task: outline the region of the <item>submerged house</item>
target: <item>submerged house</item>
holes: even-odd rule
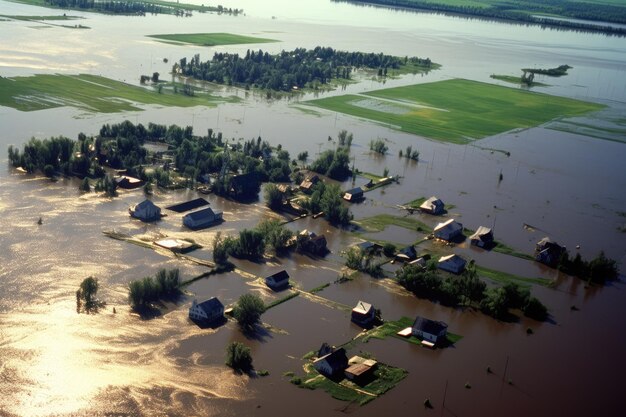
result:
[[[191,229],[198,229],[207,227],[223,221],[223,212],[215,212],[210,208],[200,210],[196,211],[186,214],[183,218],[183,224]]]
[[[161,209],[149,200],[147,199],[136,205],[129,208],[129,214],[133,217],[145,222],[150,222],[158,220],[161,218]]]
[[[232,198],[247,199],[257,197],[260,189],[261,180],[260,175],[256,172],[252,172],[245,174],[233,175],[229,180],[228,193]]]
[[[356,187],[345,192],[344,196],[343,194],[343,199],[349,202],[355,202],[360,201],[364,199],[364,193],[361,187]]]
[[[400,249],[396,255],[395,260],[397,260],[403,262],[410,262],[416,259],[417,257],[417,253],[414,246],[411,245],[404,248]]]
[[[303,230],[299,235],[299,241],[301,241],[301,249],[306,252],[310,253],[314,255],[323,256],[328,252],[326,239],[324,235],[317,235],[313,232],[309,232],[308,230]]]
[[[340,348],[316,359],[313,363],[314,368],[320,373],[328,377],[336,377],[343,374],[348,365],[348,359],[344,348]]]
[[[434,196],[432,196],[422,203],[419,208],[421,212],[437,215],[443,214],[445,211],[445,206],[442,200]]]
[[[422,339],[426,340],[435,344],[446,336],[448,325],[441,321],[434,321],[417,315],[412,327],[412,335]]]
[[[484,247],[493,244],[494,238],[493,234],[492,229],[484,226],[480,226],[473,235],[471,235],[469,239],[471,244],[480,247]]]
[[[383,247],[381,245],[369,241],[365,241],[354,246],[363,253],[370,254],[376,254],[382,251]]]
[[[274,290],[274,291],[286,288],[289,286],[289,281],[290,275],[284,270],[283,270],[276,273],[265,278],[265,282],[267,286]]]
[[[315,174],[310,174],[305,177],[305,178],[301,183],[299,187],[303,192],[307,193],[311,193],[312,191],[313,186],[319,182],[320,180],[319,176]]]
[[[222,319],[224,314],[224,307],[222,303],[215,297],[213,297],[201,303],[197,303],[195,299],[192,305],[189,309],[189,317],[190,319],[202,322],[213,322]]]
[[[368,326],[374,322],[375,316],[375,310],[372,304],[367,303],[359,300],[356,306],[352,309],[351,318],[352,321],[357,324],[364,327]]]
[[[440,223],[434,228],[433,233],[435,237],[443,240],[450,241],[458,237],[462,236],[463,232],[463,225],[454,219],[449,219],[448,221]]]
[[[437,267],[445,271],[450,272],[454,274],[460,274],[464,271],[466,264],[466,260],[455,254],[446,256],[442,256],[438,261]]]
[[[535,258],[537,261],[553,267],[557,266],[561,256],[566,250],[566,248],[553,241],[549,237],[545,237],[536,244],[536,253]]]
[[[113,178],[118,187],[125,189],[133,189],[138,188],[144,185],[144,181],[140,179],[128,176],[117,176]]]

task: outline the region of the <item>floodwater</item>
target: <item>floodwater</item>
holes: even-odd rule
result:
[[[311,156],[336,145],[325,140],[343,128],[355,134],[351,152],[360,171],[401,175],[400,183],[369,192],[366,201],[351,207],[356,219],[382,213],[405,215],[396,205],[435,194],[454,207],[447,213],[473,230],[482,225],[494,227],[496,238],[519,252],[531,253],[536,241],[547,234],[588,258],[602,251],[626,265],[626,235],[618,229],[626,225],[626,176],[624,143],[550,129],[551,124],[483,139],[466,146],[442,144],[343,115],[308,109],[299,103],[317,94],[278,100],[232,88],[213,87],[216,94],[240,96],[241,103],[186,109],[145,107],[145,111],[102,115],[66,108],[24,113],[0,106],[0,416],[127,415],[131,416],[328,415],[347,412],[362,416],[436,413],[450,416],[617,415],[623,408],[620,381],[626,369],[623,355],[626,350],[624,283],[619,281],[599,289],[524,260],[460,245],[452,249],[484,266],[527,277],[554,279],[556,288],[533,287],[532,292],[550,308],[551,320],[541,324],[525,318],[500,323],[475,311],[448,308],[408,294],[386,279],[378,280],[359,274],[349,282],[337,283],[344,262],[340,254],[360,238],[310,217],[287,224],[293,230],[309,229],[327,236],[331,252],[324,260],[296,254],[259,263],[235,261],[239,270],[195,281],[176,303],[167,303],[160,316],[146,321],[130,313],[126,298],[128,281],[154,274],[159,268],[179,268],[185,279],[204,273],[207,268],[162,253],[105,237],[101,231],[114,230],[136,236],[191,237],[205,247],[191,255],[210,260],[210,243],[217,230],[230,235],[267,217],[278,217],[260,202],[243,205],[208,196],[211,207],[224,211],[225,223],[203,231],[191,232],[182,227],[182,214],[172,213],[152,226],[128,218],[126,207],[143,199],[141,191],[122,192],[115,200],[79,194],[77,180],[65,179],[54,182],[8,168],[5,151],[9,144],[20,146],[30,138],[97,133],[102,124],[124,121],[189,124],[199,133],[211,127],[229,138],[263,137],[274,144],[281,143],[293,156],[306,149]],[[443,65],[442,70],[380,82],[366,79],[329,94],[356,93],[379,88],[460,77],[493,82],[489,74],[518,74],[523,67],[574,66],[566,77],[536,79],[551,85],[537,91],[600,102],[609,108],[576,121],[595,121],[598,126],[620,128],[612,139],[624,141],[626,46],[625,39],[430,14],[313,0],[264,2],[227,0],[223,5],[245,9],[245,16],[196,15],[184,19],[171,16],[123,17],[70,12],[85,17],[80,23],[92,29],[76,31],[26,22],[0,22],[0,70],[2,76],[86,72],[135,83],[142,73],[168,73],[171,63],[199,52],[204,60],[215,52],[263,48],[269,51],[326,45],[342,49],[427,57]],[[381,361],[410,371],[397,387],[364,407],[345,404],[320,391],[302,390],[290,384],[283,372],[301,373],[302,355],[324,343],[345,343],[362,331],[349,321],[349,310],[359,299],[373,303],[390,320],[418,314],[447,322],[451,331],[464,337],[452,348],[430,352],[395,339],[371,341],[354,348],[372,353]],[[186,319],[191,300],[217,296],[228,306],[244,293],[255,292],[269,302],[284,296],[270,292],[257,279],[285,268],[297,288],[308,290],[330,283],[315,297],[301,295],[269,310],[263,317],[266,329],[253,337],[245,337],[232,322],[216,329],[200,329]],[[279,39],[279,43],[208,48],[162,44],[145,37],[150,34],[209,31],[246,34]],[[271,372],[266,378],[235,375],[223,365],[225,345],[235,339],[251,346],[255,367]],[[76,314],[74,294],[83,277],[95,275],[102,286],[98,296],[108,304],[95,315]],[[420,239],[421,234],[394,226],[368,236],[407,244]],[[48,15],[57,11],[0,1],[1,14]],[[152,201],[162,207],[197,196],[194,191],[157,192]],[[370,155],[367,143],[376,137],[388,138],[390,150],[386,157]],[[397,158],[397,152],[409,145],[420,150],[419,163]],[[440,219],[414,213],[420,221],[433,227]],[[436,406],[431,412],[422,407],[426,397]],[[433,249],[425,242],[419,249]]]

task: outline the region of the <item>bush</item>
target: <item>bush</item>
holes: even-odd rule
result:
[[[226,265],[228,262],[228,254],[227,247],[221,235],[221,231],[219,231],[214,238],[212,243],[213,253],[213,260],[217,266]]]
[[[546,321],[548,314],[547,309],[538,299],[534,297],[530,297],[527,303],[523,309],[524,315],[533,319],[540,321]]]
[[[180,279],[179,270],[175,269],[170,270],[160,269],[154,277],[146,277],[140,280],[132,281],[129,284],[129,301],[133,309],[137,310],[148,307],[150,303],[155,302],[163,298],[172,297],[179,294]]]
[[[45,176],[50,178],[54,176],[55,170],[53,166],[48,164],[44,166],[43,172]]]
[[[86,176],[81,183],[80,187],[79,187],[81,191],[88,192],[92,191],[91,190],[91,187],[89,181],[89,180]]]
[[[383,155],[387,152],[388,148],[388,147],[383,139],[378,138],[378,139],[370,141],[370,150]]]
[[[257,259],[262,257],[265,249],[265,242],[263,234],[256,230],[243,229],[245,230],[240,231],[239,236],[237,239],[230,238],[225,240],[226,247],[229,254],[238,258]]]
[[[225,364],[233,369],[238,371],[242,371],[246,372],[252,369],[252,359],[251,352],[250,348],[239,342],[232,342],[227,346],[226,353],[226,359]]]
[[[257,226],[256,230],[261,233],[264,238],[265,244],[276,252],[285,251],[289,242],[293,236],[293,232],[282,225],[279,220],[274,219],[262,220]]]
[[[396,251],[395,245],[394,245],[390,243],[385,243],[383,247],[383,254],[387,257],[391,257],[395,255],[395,249]]]
[[[265,312],[265,305],[261,298],[255,294],[243,294],[239,299],[237,304],[233,310],[233,315],[241,326],[249,329],[255,326],[260,320],[261,315]]]
[[[275,184],[269,184],[265,187],[264,194],[266,204],[269,208],[273,210],[277,210],[281,207],[283,199],[283,195]]]

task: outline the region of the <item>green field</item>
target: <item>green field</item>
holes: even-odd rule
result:
[[[603,105],[473,81],[460,79],[443,81],[373,91],[357,95],[346,95],[313,100],[305,103],[318,107],[389,125],[393,129],[442,141],[462,144],[478,139],[509,131],[513,129],[533,127],[561,117],[581,115],[591,111],[602,109]]]
[[[192,97],[174,93],[170,88],[162,88],[161,93],[155,90],[131,85],[99,76],[83,74],[75,75],[45,74],[26,77],[0,78],[0,106],[11,107],[21,111],[33,111],[67,106],[74,107],[91,112],[111,113],[116,112],[141,110],[138,104],[185,107],[204,105],[213,106],[226,100],[205,94],[198,94]]]
[[[165,34],[149,35],[147,36],[162,41],[166,41],[169,43],[191,44],[203,46],[231,45],[238,44],[267,43],[279,41],[273,39],[261,38],[225,33],[194,33],[190,34]]]

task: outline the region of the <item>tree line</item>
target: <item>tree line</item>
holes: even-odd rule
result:
[[[132,308],[137,311],[150,308],[152,303],[165,299],[172,299],[180,294],[180,275],[178,269],[167,270],[163,268],[156,273],[154,277],[149,276],[139,280],[129,282],[129,301]]]
[[[179,74],[201,80],[224,84],[261,88],[278,91],[290,91],[294,88],[314,87],[314,83],[327,84],[334,79],[350,80],[353,67],[377,70],[398,69],[403,66],[409,64],[428,69],[433,66],[429,58],[405,57],[397,57],[379,53],[373,53],[338,51],[332,48],[319,46],[313,49],[299,48],[273,55],[260,49],[258,51],[248,50],[245,56],[235,54],[216,52],[212,59],[202,62],[198,53],[190,59],[183,58],[173,66],[173,73]]]
[[[67,9],[87,10],[111,14],[132,15],[161,14],[173,14],[177,16],[191,16],[191,11],[226,13],[236,15],[243,11],[236,8],[226,8],[220,5],[216,6],[210,6],[187,4],[183,4],[172,2],[169,5],[164,2],[152,2],[148,0],[137,1],[113,0],[44,0],[46,5]]]

